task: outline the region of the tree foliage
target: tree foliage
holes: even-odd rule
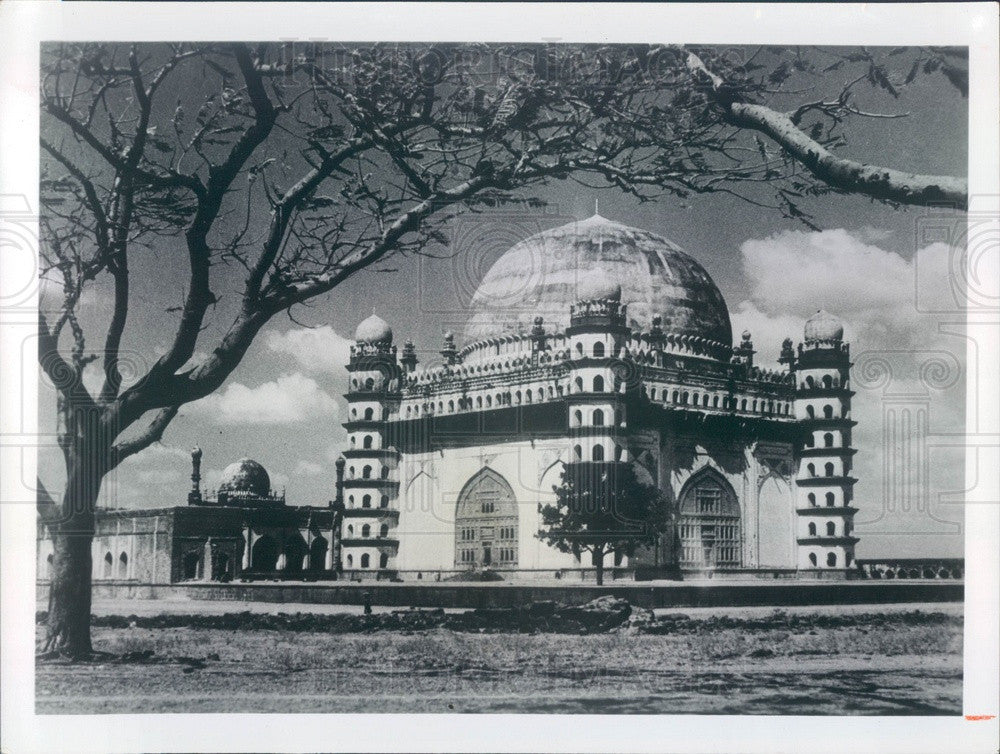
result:
[[[557,497],[554,503],[538,505],[543,527],[537,534],[540,539],[562,552],[578,556],[589,551],[597,571],[597,584],[603,584],[604,557],[609,554],[632,556],[641,545],[655,545],[662,523],[666,520],[664,504],[658,488],[639,480],[631,463],[625,462],[596,462],[565,464],[560,485],[552,487]]]

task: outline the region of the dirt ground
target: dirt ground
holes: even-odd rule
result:
[[[43,713],[242,712],[455,712],[740,714],[960,714],[962,682],[962,605],[928,605],[791,608],[777,613],[773,608],[686,610],[682,630],[674,634],[607,633],[590,635],[470,633],[443,629],[336,634],[317,631],[231,630],[191,628],[94,628],[94,646],[120,656],[118,660],[80,664],[39,662],[36,673],[36,711]],[[190,603],[155,607],[129,601],[128,606],[95,604],[95,615],[193,613]],[[299,606],[207,603],[220,611],[298,612]],[[823,616],[852,615],[845,625],[830,626]],[[357,607],[308,606],[323,611],[357,611]]]

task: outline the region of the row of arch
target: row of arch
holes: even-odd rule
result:
[[[282,546],[271,535],[262,535],[252,544],[250,566],[253,571],[276,571],[280,556],[285,555],[284,572],[298,572],[306,568],[310,570],[322,570],[325,566],[325,558],[328,547],[327,539],[317,535],[308,546],[300,535],[285,539]]]
[[[830,448],[837,447],[834,434],[829,432],[823,433],[823,447]],[[815,447],[815,440],[811,432],[806,438],[804,443],[806,447]]]
[[[836,417],[834,407],[830,404],[826,404],[822,406],[823,419],[847,418],[848,412],[844,411],[842,417]],[[815,407],[812,405],[807,405],[805,408],[806,418],[813,419],[817,418]]]
[[[358,476],[358,472],[356,467],[352,465],[348,468],[347,478],[352,479],[376,479],[373,475],[374,469],[373,465],[368,464],[361,467],[360,476]],[[381,465],[379,473],[378,479],[387,481],[390,477],[390,467],[387,465]]]
[[[839,387],[839,378],[828,374],[822,376],[821,380],[817,380],[811,375],[806,375],[804,379],[800,384],[800,387],[810,389],[818,387],[825,389],[831,389]],[[847,387],[846,380],[845,387]]]
[[[360,508],[367,509],[373,508],[373,496],[370,494],[365,494],[361,496],[360,504]],[[385,509],[389,507],[390,497],[384,494],[380,496],[379,505],[379,509]],[[350,494],[348,497],[348,508],[355,508],[356,499],[354,494]]]
[[[370,538],[372,533],[372,528],[370,524],[363,524],[360,528],[359,532],[360,538]],[[388,524],[381,524],[378,531],[378,538],[386,538],[389,534],[389,528]],[[355,527],[349,523],[346,528],[346,536],[349,538],[354,538],[355,534]]]
[[[371,557],[369,553],[362,553],[358,560],[358,567],[362,569],[367,569],[371,568]],[[389,557],[388,553],[380,553],[379,558],[379,568],[384,569],[388,568],[389,562]],[[353,554],[347,554],[345,560],[345,567],[352,570],[355,566],[355,560]]]
[[[827,552],[825,559],[825,565],[828,567],[838,567],[838,558],[836,552]],[[816,552],[810,552],[808,555],[808,559],[811,566],[818,567],[820,562],[819,558]],[[850,565],[850,556],[846,557],[845,567]]]
[[[832,492],[827,492],[825,495],[825,503],[826,507],[836,507],[836,495]],[[807,499],[811,507],[818,507],[817,498],[815,493],[810,492],[807,496]]]
[[[837,535],[836,530],[836,524],[832,520],[825,523],[825,536],[833,537]],[[810,522],[807,529],[809,537],[814,537],[819,536],[817,524],[814,522]]]
[[[125,579],[129,578],[129,557],[127,553],[123,551],[116,559],[111,551],[107,551],[104,556],[101,569],[101,577],[105,579]],[[51,576],[51,566],[53,561],[53,557],[50,553],[47,560]]]
[[[836,465],[832,462],[828,462],[824,464],[824,477],[832,477],[839,476],[836,472]],[[809,478],[817,478],[817,469],[815,464],[810,462],[805,467]]]

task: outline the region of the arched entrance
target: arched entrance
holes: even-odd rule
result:
[[[253,570],[262,571],[274,571],[276,568],[278,553],[278,549],[275,541],[272,537],[264,535],[253,544],[251,566]]]
[[[182,563],[182,580],[194,580],[200,578],[199,569],[201,559],[200,554],[196,551],[189,551],[183,556]]]
[[[457,505],[455,524],[455,566],[459,568],[512,568],[518,565],[518,517],[517,502],[511,487],[501,475],[488,467],[482,469],[468,481],[460,493]]]
[[[325,567],[325,560],[328,544],[326,539],[321,536],[317,536],[311,541],[309,552],[309,570],[323,570]]]
[[[692,476],[682,490],[679,503],[680,519],[681,566],[691,568],[733,568],[742,566],[742,526],[738,500],[730,484],[715,469],[705,468]]]
[[[296,532],[286,539],[284,548],[285,558],[285,563],[284,570],[287,572],[297,573],[302,571],[303,561],[307,550],[305,543],[301,536]]]

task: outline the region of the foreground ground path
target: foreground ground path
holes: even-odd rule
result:
[[[319,631],[229,630],[193,628],[95,628],[95,645],[112,653],[153,654],[146,661],[79,665],[39,664],[36,679],[36,707],[40,713],[237,712],[486,712],[844,714],[961,714],[962,660],[962,606],[958,604],[792,608],[703,608],[656,612],[685,613],[676,635],[468,633],[443,629],[333,634]],[[177,601],[97,602],[93,607],[99,615],[214,614],[247,610],[271,613],[360,611],[353,606]],[[823,616],[852,615],[846,625],[830,626]],[[790,629],[781,616],[806,616]],[[754,619],[754,628],[733,624],[733,619]]]

